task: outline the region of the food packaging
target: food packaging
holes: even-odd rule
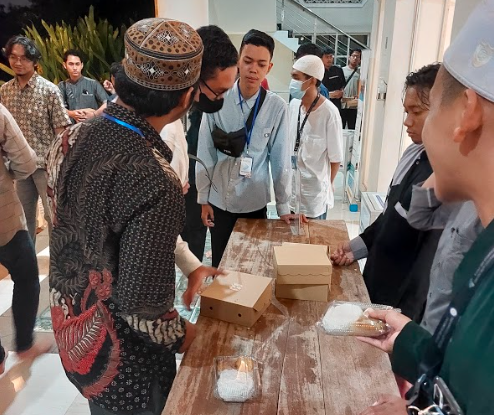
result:
[[[232,271],[227,271],[226,274],[216,277],[212,284],[201,293],[201,301],[200,314],[203,316],[217,319],[231,323],[248,327],[252,327],[267,309],[271,303],[272,295],[272,279],[267,277],[252,275],[244,273]]]
[[[300,244],[290,243],[284,243],[280,246],[274,246],[273,251],[274,275],[276,279],[276,297],[281,298],[328,302],[331,284],[332,266],[329,256],[329,247],[321,245]]]
[[[328,309],[322,318],[317,324],[318,328],[328,334],[336,336],[350,336],[377,337],[390,333],[391,327],[383,321],[376,319],[370,318],[364,313],[367,309],[371,308],[375,310],[393,310],[393,307],[376,304],[352,302],[334,301],[329,304]]]
[[[252,400],[258,398],[261,394],[261,390],[260,365],[258,361],[249,356],[221,356],[214,359],[214,396],[219,399],[225,402],[235,402],[240,403]]]

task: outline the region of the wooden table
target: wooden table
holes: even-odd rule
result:
[[[387,355],[350,337],[334,337],[318,332],[315,325],[327,308],[327,303],[307,301],[279,300],[290,314],[288,318],[272,304],[251,329],[200,316],[197,325],[197,337],[183,359],[162,415],[276,415],[356,415],[376,401],[380,394],[398,395],[398,390]],[[293,236],[284,222],[273,220],[239,220],[230,239],[221,264],[222,268],[240,271],[263,276],[273,277],[272,247],[283,242],[295,242],[330,245],[332,250],[341,242],[349,239],[344,221],[311,221],[305,228],[305,236]],[[263,363],[262,372],[262,398],[255,402],[240,404],[224,403],[213,396],[212,366],[214,357],[241,354],[252,355]],[[347,267],[333,269],[331,299],[369,302],[368,294],[357,264]]]

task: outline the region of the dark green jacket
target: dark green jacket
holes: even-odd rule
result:
[[[494,414],[494,268],[488,274],[477,288],[475,294],[458,324],[448,347],[440,374],[467,415]],[[393,371],[413,383],[421,375],[418,371],[419,363],[429,347],[432,339],[430,334],[426,330],[411,322],[403,330],[396,340],[392,357]],[[453,284],[453,292],[457,293],[465,287],[469,279],[478,268],[481,262],[489,255],[494,255],[494,220],[480,235],[456,271]]]

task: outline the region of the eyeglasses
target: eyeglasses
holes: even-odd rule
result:
[[[207,87],[207,89],[215,95],[216,99],[219,99],[222,94],[220,94],[216,92],[202,79],[199,80]],[[202,91],[199,85],[199,89],[201,90],[202,93]]]
[[[11,62],[19,62],[23,64],[24,64],[30,61],[26,56],[22,56],[10,55],[9,54],[8,59]]]

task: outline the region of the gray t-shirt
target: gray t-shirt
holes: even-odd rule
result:
[[[357,97],[358,93],[358,87],[360,76],[360,68],[354,74],[354,68],[353,70],[348,66],[344,66],[343,70],[345,82],[350,78],[353,72],[353,75],[344,90],[344,92],[342,104],[342,108],[346,108],[345,102],[344,98],[352,98]]]
[[[65,105],[68,110],[75,110],[89,108],[96,110],[108,99],[108,95],[100,83],[92,79],[83,76],[75,83],[73,83],[69,80],[63,81],[58,84]]]

